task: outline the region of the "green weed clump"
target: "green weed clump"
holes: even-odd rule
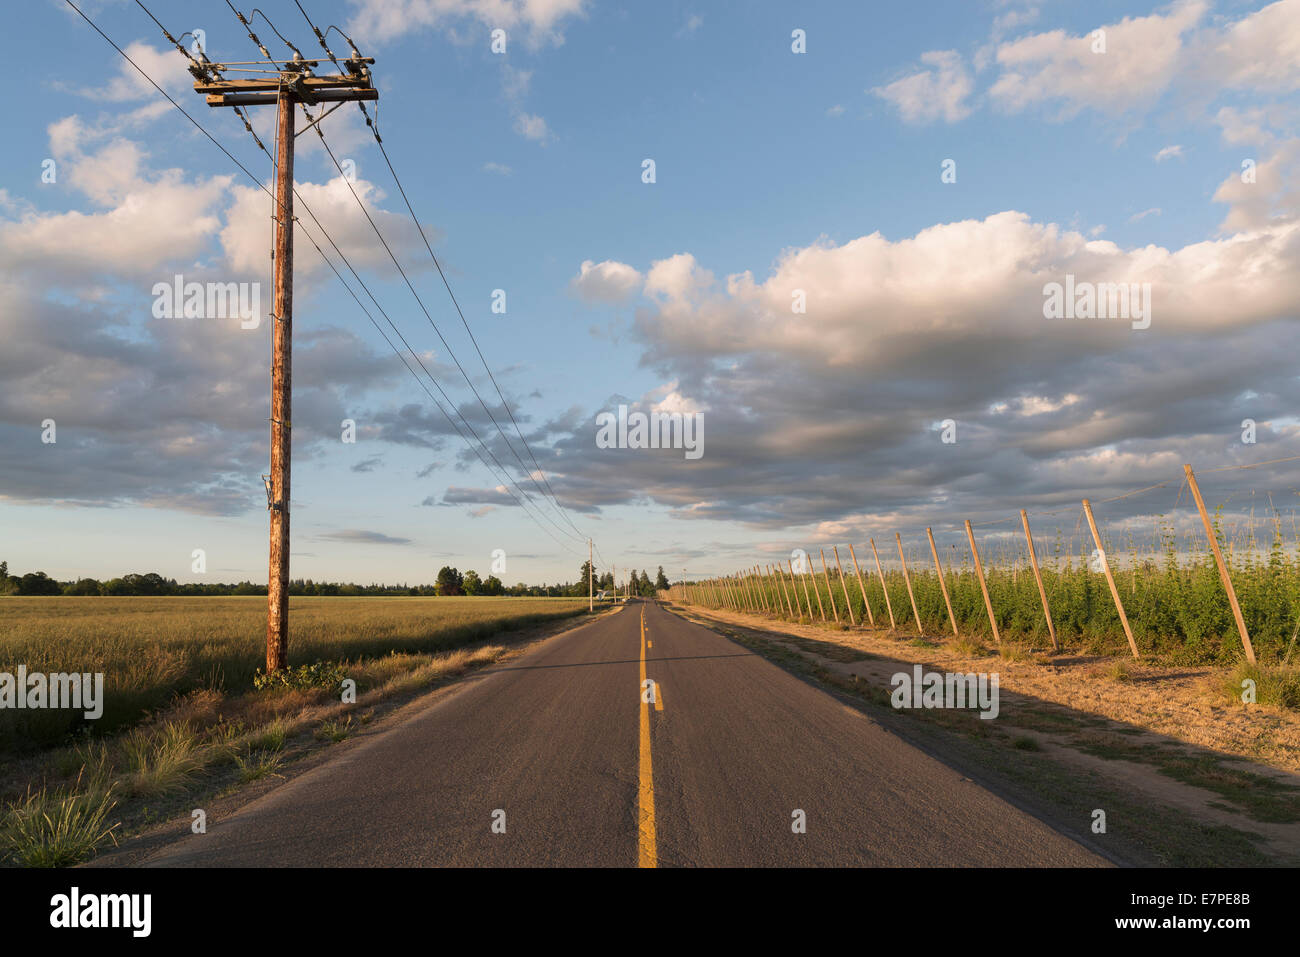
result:
[[[313,688],[322,688],[332,690],[338,690],[347,676],[345,670],[335,662],[316,661],[296,668],[284,668],[268,674],[259,669],[254,675],[253,686],[258,691],[277,689],[303,690]]]

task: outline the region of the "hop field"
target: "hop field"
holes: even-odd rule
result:
[[[1144,542],[1129,537],[1105,539],[1106,555],[1140,654],[1175,664],[1230,664],[1242,658],[1242,645],[1224,587],[1204,539],[1192,534],[1178,535],[1168,526]],[[809,574],[777,577],[764,566],[737,579],[693,583],[690,600],[716,606],[739,593],[788,619],[798,604],[798,618],[848,623],[847,603],[859,625],[867,621],[863,591],[878,625],[888,627],[891,607],[898,630],[916,632],[918,612],[924,634],[952,634],[948,612],[928,544],[906,548],[907,577],[892,543],[879,571],[869,548],[858,548],[860,581],[842,544],[843,580],[830,553],[825,573],[814,549]],[[1277,530],[1259,538],[1250,527],[1220,540],[1254,651],[1261,663],[1292,662],[1300,626],[1300,547]],[[1129,654],[1128,643],[1107,581],[1095,555],[1075,543],[1066,545],[1059,530],[1056,540],[1036,544],[1045,591],[1059,641],[1073,650],[1094,654]],[[980,548],[989,595],[1000,634],[1033,647],[1051,649],[1040,593],[1023,542],[1010,535],[986,536]],[[939,552],[954,619],[962,636],[992,639],[992,629],[971,555],[961,544],[947,544]]]

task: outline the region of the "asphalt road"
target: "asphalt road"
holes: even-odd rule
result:
[[[1106,861],[882,728],[874,721],[734,643],[650,603],[633,603],[612,615],[550,640],[523,656],[474,674],[438,702],[263,796],[200,835],[191,835],[150,857],[150,866],[907,866],[1097,866]],[[795,832],[800,810],[806,827]]]

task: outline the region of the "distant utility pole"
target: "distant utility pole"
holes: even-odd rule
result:
[[[215,79],[208,75],[194,83],[195,92],[205,94],[209,107],[269,105],[278,107],[273,259],[274,321],[272,332],[270,473],[267,490],[270,524],[266,669],[269,673],[287,666],[290,529],[291,394],[291,350],[292,336],[294,112],[297,104],[376,100],[379,92],[372,88],[368,66],[374,59],[354,56],[345,61],[350,74],[318,77],[309,73],[319,62],[304,60],[297,54],[277,76],[253,79]],[[223,71],[223,64],[212,64],[215,71]]]
[[[594,567],[592,557],[592,541],[589,537],[589,560],[588,564],[589,576],[589,612],[594,610]]]

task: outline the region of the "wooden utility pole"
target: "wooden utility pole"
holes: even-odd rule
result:
[[[347,60],[348,75],[315,77],[309,71],[319,63],[296,56],[276,77],[226,80],[207,75],[195,82],[194,91],[205,95],[210,107],[274,105],[278,106],[276,173],[274,197],[273,291],[270,442],[270,474],[266,481],[270,516],[266,671],[271,672],[287,667],[290,538],[291,376],[293,273],[293,188],[295,107],[300,103],[314,105],[323,102],[377,100],[379,92],[372,87],[368,66],[374,59],[355,56]]]
[[[290,530],[291,384],[293,229],[294,102],[288,92],[278,95],[276,202],[273,259],[273,305],[271,385],[270,518],[266,669],[267,673],[287,667]]]
[[[589,612],[594,610],[594,568],[592,556],[592,541],[589,537],[589,560],[588,564],[589,578]]]

